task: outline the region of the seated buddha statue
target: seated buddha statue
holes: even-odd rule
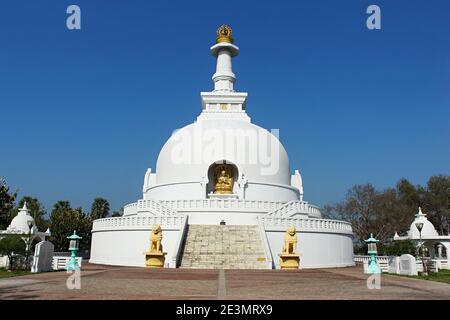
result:
[[[216,181],[215,189],[214,193],[217,194],[232,194],[233,184],[233,180],[228,173],[224,170],[222,170]]]

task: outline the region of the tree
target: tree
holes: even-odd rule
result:
[[[420,204],[423,208],[424,212],[428,214],[428,218],[442,234],[450,231],[450,176],[444,175],[430,176],[426,187],[412,185],[407,179],[403,178],[399,180],[395,188],[388,188],[379,192],[370,184],[354,186],[348,190],[344,201],[332,206],[328,205],[323,208],[323,216],[329,218],[338,218],[350,222],[357,238],[360,242],[367,237],[369,233],[373,233],[381,242],[389,242],[395,232],[403,233],[408,230]]]
[[[102,198],[95,198],[92,204],[91,209],[90,216],[92,221],[97,219],[106,218],[109,214],[110,207],[109,203],[106,199]]]
[[[416,243],[412,240],[398,240],[394,241],[391,241],[385,244],[381,244],[379,247],[379,253],[382,255],[390,255],[399,256],[403,254],[410,254],[414,256],[417,254],[417,248]]]
[[[114,211],[111,216],[114,217],[122,217],[124,213],[124,209],[123,207],[118,210],[120,211]]]
[[[339,218],[337,214],[334,206],[330,205],[325,205],[321,210],[322,217],[325,219],[334,219]]]
[[[352,225],[353,230],[356,236],[360,240],[365,239],[373,230],[376,225],[375,220],[376,216],[375,211],[375,205],[377,192],[371,184],[367,184],[365,185],[356,185],[348,190],[344,201],[334,206],[335,214],[340,219],[350,222]]]
[[[401,232],[408,229],[411,222],[411,212],[399,199],[397,190],[393,188],[388,188],[379,192],[378,192],[375,198],[375,224],[373,228],[373,232],[380,241],[385,242],[392,238],[395,233],[399,231]]]
[[[14,207],[17,195],[17,190],[15,193],[11,192],[9,187],[8,187],[5,179],[0,177],[0,230],[6,229],[9,224],[12,217],[11,211]]]
[[[441,234],[448,233],[450,232],[450,176],[442,175],[436,175],[430,177],[427,183],[427,187],[423,191],[423,199],[421,204],[430,221],[435,225]]]
[[[58,201],[53,207],[49,222],[51,234],[50,241],[53,242],[56,251],[66,251],[68,248],[69,240],[66,238],[71,235],[75,229],[77,234],[83,238],[80,242],[80,250],[89,249],[90,237],[91,221],[89,217],[83,212],[82,208],[72,209],[69,201]]]
[[[8,256],[9,262],[9,268],[12,269],[14,268],[14,260],[16,255],[25,255],[26,251],[26,245],[21,236],[17,234],[9,234],[0,239],[0,254]]]
[[[408,202],[403,191],[398,192],[398,186],[403,190],[408,184],[407,180],[402,180],[399,184],[396,189],[390,188],[381,191],[377,191],[371,184],[361,185],[356,185],[348,190],[344,201],[333,206],[324,206],[324,213],[326,217],[337,218],[350,222],[357,239],[360,241],[364,240],[371,232],[382,242],[388,241],[393,236],[395,232],[407,230],[411,221],[411,213],[410,204],[403,204]],[[401,199],[403,195],[403,202]]]
[[[396,186],[397,195],[399,200],[407,209],[412,211],[410,212],[415,212],[420,203],[421,197],[419,190],[420,190],[420,186],[416,187],[410,183],[407,179],[401,178],[398,182]]]

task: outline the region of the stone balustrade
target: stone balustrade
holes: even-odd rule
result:
[[[441,269],[449,269],[448,261],[444,258],[434,259],[430,259],[425,259],[427,266],[427,270],[430,272],[437,272]],[[379,266],[383,272],[389,272],[389,256],[376,256],[376,261]],[[354,255],[354,261],[357,263],[369,263],[370,259],[370,255]],[[416,268],[418,272],[423,272],[423,262],[419,256],[416,260]]]
[[[292,216],[296,214],[306,214],[311,216],[320,217],[321,215],[319,208],[308,203],[303,201],[290,201],[282,206],[267,214],[276,217],[288,217]]]
[[[93,223],[93,232],[97,231],[114,230],[126,230],[130,229],[137,230],[141,229],[145,230],[151,228],[153,224],[159,224],[164,229],[180,229],[184,224],[186,217],[184,216],[159,216],[141,215],[137,215],[137,216],[105,218],[96,220]]]
[[[266,231],[277,230],[286,230],[290,226],[294,226],[298,231],[303,232],[320,232],[335,233],[352,234],[352,228],[350,223],[342,221],[326,219],[306,218],[288,218],[268,216],[258,217],[263,224]]]
[[[368,255],[354,255],[354,261],[358,263],[370,262],[370,256]],[[389,261],[389,256],[377,256],[376,258],[377,262],[388,263]]]
[[[283,206],[289,204],[291,210],[294,209],[296,213],[302,213],[307,215],[320,217],[320,210],[315,206],[311,205],[306,202],[294,201],[287,203],[283,202],[265,201],[233,199],[185,199],[183,200],[139,200],[138,202],[129,204],[124,207],[124,216],[134,215],[140,212],[148,211],[157,215],[173,215],[177,212],[188,212],[193,211],[197,212],[206,211],[227,211],[232,212],[234,211],[264,213],[273,212]],[[162,210],[159,214],[157,210]]]

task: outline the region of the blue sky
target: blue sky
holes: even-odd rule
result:
[[[194,121],[201,110],[199,91],[211,91],[215,60],[209,53],[218,26],[225,22],[233,26],[236,43],[242,50],[234,62],[234,71],[237,76],[236,90],[249,92],[247,110],[255,123],[269,129],[279,128],[281,140],[289,153],[292,170],[299,168],[303,176],[306,200],[321,205],[342,200],[347,189],[355,184],[371,182],[378,188],[393,186],[399,178],[405,177],[415,184],[424,184],[430,175],[450,172],[450,18],[450,3],[446,1],[316,1],[126,1],[41,1],[3,0],[0,4],[0,134],[2,138],[0,153],[0,173],[19,194],[37,196],[49,211],[56,200],[70,200],[73,205],[89,209],[92,199],[98,196],[107,198],[114,209],[140,198],[144,173],[148,167],[155,167],[158,152],[173,130]],[[71,4],[80,5],[82,14],[82,31],[69,31],[66,27],[66,7]],[[371,4],[380,5],[382,14],[382,29],[371,31],[366,28],[366,8]]]

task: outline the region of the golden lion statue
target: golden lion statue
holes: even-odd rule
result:
[[[282,250],[283,254],[295,254],[296,252],[297,238],[296,232],[296,228],[291,226],[290,228],[289,226],[285,234],[284,241],[283,249]]]
[[[158,224],[153,224],[150,239],[150,244],[151,242],[150,248],[150,252],[153,253],[162,253],[163,248],[161,243],[162,239],[162,230],[160,225]]]

